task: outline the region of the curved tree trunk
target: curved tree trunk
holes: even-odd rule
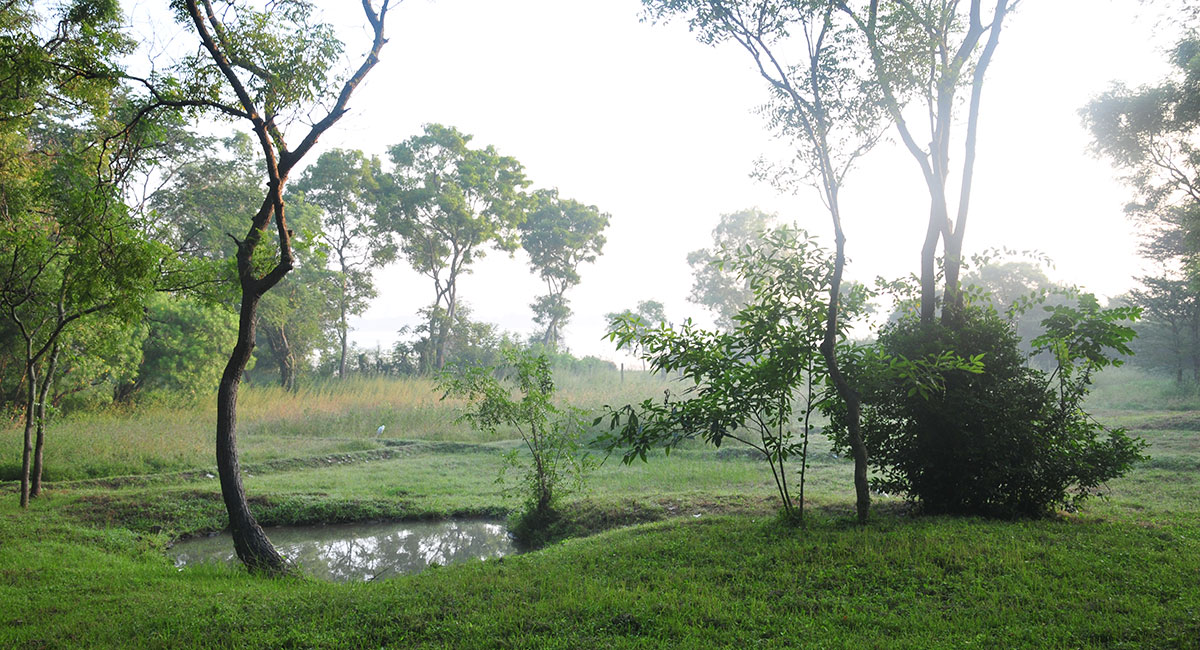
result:
[[[254,349],[256,313],[259,296],[253,291],[243,289],[239,323],[239,337],[220,381],[217,400],[217,427],[216,456],[223,499],[229,516],[231,532],[238,557],[252,572],[285,573],[288,567],[250,511],[241,478],[236,439],[237,399],[242,375]]]
[[[830,297],[824,338],[820,346],[820,350],[825,359],[828,372],[838,394],[847,406],[847,426],[854,464],[854,482],[856,497],[856,514],[859,523],[865,523],[869,517],[870,501],[869,486],[867,480],[868,455],[861,431],[861,396],[850,384],[841,370],[836,353],[836,343],[840,305],[840,290],[845,263],[845,236],[842,229],[836,187],[829,189],[829,206],[835,233],[835,253],[834,268],[830,285]]]
[[[314,121],[296,148],[288,148],[273,114],[265,114],[259,107],[231,62],[231,54],[220,22],[215,16],[210,2],[203,2],[203,8],[194,0],[185,0],[181,7],[191,19],[202,45],[237,99],[233,105],[216,104],[227,114],[243,117],[252,124],[266,160],[267,193],[258,212],[253,218],[245,239],[237,241],[237,264],[242,298],[239,316],[238,339],[223,373],[218,389],[216,454],[222,492],[238,557],[251,571],[277,574],[287,572],[287,565],[268,539],[250,511],[241,479],[236,442],[237,397],[241,379],[255,344],[256,313],[259,299],[294,268],[291,234],[284,213],[283,190],[289,174],[322,135],[346,113],[349,99],[364,77],[379,61],[379,53],[385,42],[384,25],[390,0],[384,0],[378,13],[372,8],[370,0],[362,0],[362,7],[374,34],[371,48],[355,72],[345,79],[336,100],[324,117]],[[256,277],[253,261],[254,252],[272,220],[276,226],[279,260],[263,277]],[[214,103],[210,99],[202,104],[211,109]]]

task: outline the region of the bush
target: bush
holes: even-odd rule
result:
[[[593,423],[608,419],[611,433],[602,439],[610,450],[623,449],[623,462],[646,458],[650,448],[671,449],[700,438],[717,448],[730,441],[746,446],[753,455],[768,462],[787,522],[802,523],[811,416],[823,404],[840,402],[832,388],[819,347],[824,339],[832,270],[829,256],[804,230],[779,228],[764,232],[759,243],[721,252],[730,276],[748,284],[752,299],[732,317],[733,327],[727,331],[711,331],[695,326],[690,319],[677,328],[661,321],[656,327],[635,313],[613,314],[609,336],[619,347],[634,350],[655,372],[678,373],[688,387],[678,392],[613,409]],[[860,292],[843,295],[842,338],[849,314],[862,303]],[[798,482],[789,485],[789,475],[795,472],[789,459],[799,465]]]
[[[1006,517],[1040,516],[1057,507],[1073,510],[1081,500],[1097,492],[1104,482],[1125,473],[1141,456],[1142,443],[1120,429],[1106,430],[1081,409],[1094,371],[1113,363],[1106,351],[1125,352],[1124,342],[1133,334],[1117,322],[1133,315],[1121,310],[1102,310],[1084,297],[1079,308],[1055,306],[1043,324],[1049,331],[1034,341],[1035,353],[1051,351],[1059,363],[1050,373],[1028,367],[1012,324],[990,309],[966,308],[953,327],[906,318],[885,326],[877,342],[879,356],[895,359],[921,359],[951,351],[964,357],[982,355],[983,373],[950,370],[941,375],[939,390],[918,395],[907,382],[891,373],[868,371],[865,363],[853,369],[863,392],[863,433],[873,465],[880,473],[873,481],[876,490],[904,495],[918,502],[923,512]],[[844,427],[835,413],[832,430],[844,440]]]
[[[505,348],[502,352],[507,364],[498,368],[478,366],[458,368],[443,374],[439,386],[449,394],[462,395],[472,402],[472,410],[461,416],[477,429],[495,435],[498,427],[512,427],[517,429],[528,451],[528,460],[522,480],[525,503],[523,510],[513,516],[510,528],[517,542],[526,547],[535,548],[559,536],[556,527],[561,519],[557,506],[561,496],[582,488],[584,476],[593,465],[579,441],[583,428],[580,411],[571,407],[554,405],[551,400],[555,391],[549,358],[524,349]],[[514,449],[509,455],[507,466],[518,467],[524,463],[524,456]]]

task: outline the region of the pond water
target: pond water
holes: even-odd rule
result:
[[[445,565],[458,562],[487,560],[517,552],[503,523],[486,520],[444,520],[433,522],[408,522],[377,524],[349,524],[266,528],[267,535],[284,557],[298,564],[305,573],[321,579],[343,582],[382,579],[405,573],[418,573],[432,564]],[[179,541],[167,552],[177,567],[207,562],[236,563],[232,537],[226,532],[212,536]]]

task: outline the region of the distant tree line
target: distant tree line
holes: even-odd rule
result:
[[[1163,81],[1134,89],[1118,83],[1088,104],[1081,112],[1094,137],[1094,150],[1122,171],[1135,196],[1125,209],[1142,232],[1141,252],[1155,267],[1153,272],[1140,278],[1141,286],[1124,297],[1130,304],[1142,307],[1145,318],[1137,346],[1136,364],[1170,373],[1178,383],[1200,384],[1200,159],[1196,154],[1200,141],[1200,39],[1193,30],[1169,51],[1170,75]],[[1194,21],[1196,8],[1185,9],[1185,17]]]
[[[495,362],[501,343],[519,338],[475,319],[458,293],[458,281],[489,248],[528,251],[532,271],[544,279],[548,291],[531,304],[540,329],[529,338],[554,351],[561,347],[563,327],[571,316],[567,291],[580,281],[579,267],[600,255],[609,216],[594,207],[560,197],[556,190],[522,191],[527,184],[520,164],[488,149],[470,149],[470,138],[451,128],[428,124],[424,134],[392,148],[391,170],[360,151],[331,150],[318,157],[285,192],[296,268],[259,301],[254,354],[246,372],[251,381],[273,381],[294,390],[302,372],[341,378],[350,374],[412,375],[431,372],[449,363],[484,364]],[[96,320],[63,345],[65,350],[87,347],[87,354],[62,354],[57,380],[47,384],[47,403],[57,409],[130,399],[147,393],[206,394],[216,385],[222,357],[232,345],[237,299],[228,291],[236,282],[233,233],[262,198],[257,171],[264,163],[246,134],[218,140],[174,128],[163,181],[143,198],[143,214],[154,219],[153,239],[173,250],[198,284],[185,291],[150,294],[138,320],[124,325]],[[399,341],[386,350],[357,348],[350,340],[350,318],[365,311],[376,293],[371,271],[402,258],[432,280],[436,294],[419,327],[401,329]],[[8,322],[1,331],[0,366],[6,404],[21,402],[23,369],[17,356],[19,331]]]

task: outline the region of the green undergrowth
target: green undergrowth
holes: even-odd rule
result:
[[[181,442],[123,446],[136,436],[95,443],[120,471],[97,476],[73,469],[70,455],[56,457],[78,481],[53,481],[27,512],[18,510],[12,482],[0,487],[0,648],[1174,648],[1200,648],[1200,440],[1193,414],[1163,406],[1100,408],[1102,420],[1146,438],[1149,460],[1106,487],[1107,498],[1088,501],[1081,512],[1021,522],[912,516],[902,499],[875,494],[870,524],[854,525],[851,465],[814,437],[806,493],[806,525],[787,527],[776,520],[777,498],[768,466],[735,445],[716,450],[695,444],[627,466],[610,457],[589,478],[587,490],[564,503],[555,542],[540,551],[361,584],[328,584],[305,578],[262,579],[235,568],[210,565],[177,570],[163,552],[176,539],[223,529],[226,519],[209,447],[174,464]],[[263,524],[278,525],[505,515],[518,507],[522,498],[495,481],[515,442],[438,436],[406,438],[391,428],[380,438],[312,427],[290,429],[288,409],[252,393],[247,412],[275,416],[276,430],[246,435],[256,452],[243,454],[244,478],[252,509]],[[314,393],[315,409],[366,408],[366,399],[399,395],[413,387],[370,385],[368,398]],[[66,433],[78,443],[120,429],[119,417],[103,428]],[[149,436],[145,413],[126,415],[133,431]],[[255,437],[270,437],[272,448],[256,447]],[[204,419],[194,414],[177,418],[185,424]],[[361,448],[338,448],[347,439]]]

